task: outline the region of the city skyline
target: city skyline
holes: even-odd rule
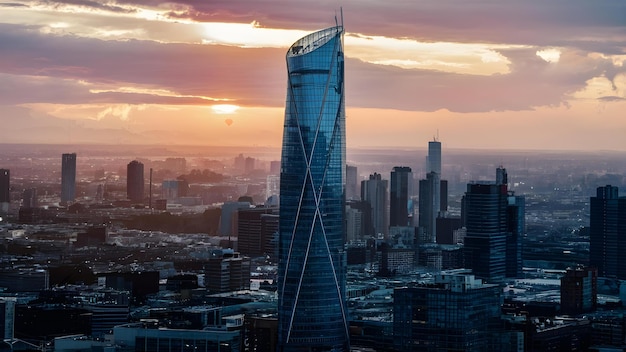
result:
[[[283,52],[300,36],[335,24],[327,20],[341,6],[350,31],[346,35],[347,147],[418,147],[438,132],[449,148],[583,150],[626,150],[626,122],[619,116],[626,106],[625,29],[621,15],[626,9],[626,4],[612,1],[508,1],[491,4],[481,2],[393,3],[348,1],[340,4],[333,1],[300,3],[297,10],[285,1],[220,3],[116,1],[104,3],[85,1],[38,1],[23,0],[1,3],[0,34],[1,120],[6,127],[0,134],[3,143],[54,143],[175,144],[280,147],[284,102]]]

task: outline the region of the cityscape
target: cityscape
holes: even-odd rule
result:
[[[344,8],[339,5],[332,21],[320,21],[320,4],[303,2],[299,11],[284,2],[240,3],[49,1],[20,0],[1,4],[0,65],[0,118],[4,127],[0,133],[0,313],[1,351],[125,352],[518,351],[624,351],[626,347],[626,247],[626,126],[623,122],[626,32],[619,14],[626,6],[601,0],[596,5],[507,1],[502,7],[476,2],[405,5],[348,1],[344,29]]]

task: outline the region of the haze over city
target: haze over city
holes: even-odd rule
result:
[[[0,2],[0,138],[4,143],[103,144],[157,144],[280,147],[285,97],[285,51],[295,40],[312,31],[334,25],[334,11],[342,6],[345,26],[347,147],[420,147],[438,133],[448,148],[580,150],[626,150],[626,120],[622,118],[626,105],[626,30],[625,24],[626,3],[608,0],[592,1],[439,1],[435,2],[331,1],[302,2],[274,1],[155,1],[125,0],[104,2],[83,0],[40,1],[18,0]]]

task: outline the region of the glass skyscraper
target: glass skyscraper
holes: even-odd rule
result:
[[[412,194],[412,185],[413,179],[411,167],[401,166],[395,166],[391,172],[390,191],[390,217],[389,226],[399,226],[403,227],[408,226],[412,226],[412,218],[413,212],[411,200]]]
[[[349,351],[349,337],[345,295],[346,256],[344,252],[345,230],[344,190],[345,174],[345,135],[343,27],[337,26],[307,35],[293,44],[286,54],[288,78],[281,165],[280,200],[278,293],[279,330],[278,335],[279,351]]]
[[[626,248],[626,197],[620,197],[618,187],[607,185],[606,186],[597,188],[596,197],[590,197],[590,263],[592,267],[596,267],[598,271],[598,276],[617,278],[622,280],[626,279],[626,262],[621,258]]]
[[[62,155],[62,164],[61,197],[61,203],[73,202],[75,199],[76,175],[76,153],[66,153]]]

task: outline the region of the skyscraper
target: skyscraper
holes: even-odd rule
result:
[[[382,180],[380,174],[376,173],[370,175],[368,180],[361,181],[361,199],[366,202],[368,202],[371,207],[371,223],[375,233],[368,235],[384,234],[388,234],[388,218],[386,213],[387,205],[387,180]]]
[[[127,166],[127,198],[134,202],[143,202],[144,196],[144,189],[145,185],[144,176],[144,164],[136,160],[135,160],[130,162]]]
[[[345,132],[343,26],[336,26],[307,35],[296,42],[290,47],[286,55],[288,79],[281,164],[278,284],[278,351],[349,351],[349,336],[345,294],[346,257],[343,249],[345,238],[345,208]]]
[[[597,268],[599,277],[611,277],[621,279],[626,279],[626,262],[621,257],[626,250],[626,197],[619,197],[619,188],[607,184],[606,186],[597,188],[596,197],[590,197],[590,265]]]
[[[441,143],[435,139],[434,141],[429,141],[428,146],[428,172],[435,172],[441,175]]]
[[[427,174],[427,178],[419,181],[419,218],[418,223],[420,228],[422,228],[426,242],[432,243],[436,242],[436,236],[437,232],[436,227],[436,220],[438,216],[440,208],[440,203],[439,205],[441,191],[440,190],[441,183],[438,173],[432,171]]]
[[[509,191],[507,209],[507,214],[506,269],[506,277],[514,278],[521,277],[523,264],[522,259],[522,241],[525,231],[525,196],[517,196],[513,193]]]
[[[390,193],[390,226],[412,226],[412,208],[409,203],[411,194],[411,187],[413,180],[411,167],[403,166],[395,166],[391,172]]]
[[[62,155],[62,166],[61,189],[61,202],[64,203],[74,201],[75,197],[76,171],[76,153],[66,153]]]
[[[6,169],[0,169],[0,214],[4,214],[8,212],[9,208],[10,200],[10,170]]]
[[[465,225],[467,230],[464,250],[465,264],[476,276],[490,280],[498,280],[505,278],[506,256],[506,238],[507,234],[506,217],[507,195],[506,185],[500,185],[484,182],[467,184],[467,190],[463,199]]]
[[[357,178],[358,178],[357,171],[357,167],[355,166],[346,165],[346,187],[345,191],[347,200],[357,200],[359,195],[357,191],[358,187]]]
[[[524,198],[508,191],[508,180],[506,169],[498,168],[496,174],[496,182],[475,182],[467,185],[467,191],[462,201],[463,211],[462,215],[466,230],[464,253],[465,265],[472,270],[476,276],[493,281],[501,280],[506,277],[518,277],[521,273],[521,239],[525,230],[525,205]]]

